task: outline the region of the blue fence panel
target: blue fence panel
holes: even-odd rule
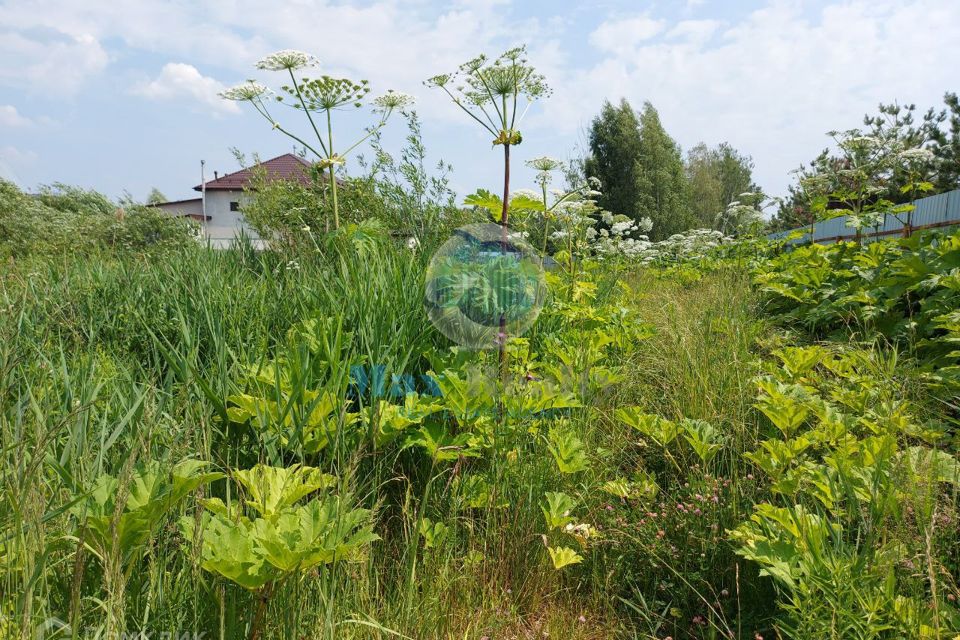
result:
[[[960,189],[924,198],[914,201],[915,208],[910,217],[911,225],[915,227],[953,223],[960,225]],[[847,226],[847,215],[814,223],[813,241],[825,243],[835,242],[839,238],[853,239],[856,233],[855,229]],[[887,214],[882,224],[876,228],[864,228],[862,232],[864,236],[863,241],[868,242],[897,236],[903,230],[904,224],[894,214]],[[781,239],[796,231],[804,232],[803,237],[789,241],[790,245],[810,242],[809,226],[791,230],[769,234],[767,238],[773,240]],[[899,216],[906,221],[908,215],[904,213]]]
[[[956,190],[948,193],[948,197],[946,215],[948,220],[960,219],[960,190]]]

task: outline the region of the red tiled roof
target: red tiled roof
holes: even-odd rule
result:
[[[301,157],[288,153],[260,163],[256,167],[266,171],[268,180],[295,180],[307,186],[311,183],[309,171],[310,163]],[[216,180],[207,181],[206,190],[240,190],[246,187],[253,176],[253,168],[246,168],[239,171],[221,176]],[[202,191],[202,184],[193,188],[198,191]]]

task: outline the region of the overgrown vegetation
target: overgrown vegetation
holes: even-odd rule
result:
[[[860,638],[954,638],[960,631],[960,478],[958,412],[960,234],[927,234],[875,243],[792,248],[701,229],[652,242],[645,236],[657,223],[606,210],[594,180],[554,194],[547,188],[560,163],[536,157],[537,190],[476,191],[460,210],[449,206],[445,182],[426,177],[416,119],[410,114],[411,137],[398,165],[377,145],[371,179],[340,184],[338,229],[322,232],[328,186],[262,185],[249,212],[278,240],[259,252],[242,240],[218,252],[193,241],[183,222],[156,217],[159,236],[140,233],[139,211],[115,215],[116,205],[96,193],[62,188],[31,197],[3,184],[0,224],[21,232],[2,236],[5,268],[0,276],[0,424],[3,496],[0,506],[0,637],[106,637],[198,633],[217,638]],[[462,292],[463,313],[504,317],[517,290],[499,269],[501,239],[527,236],[553,263],[534,279],[550,290],[537,321],[522,337],[501,329],[489,351],[454,345],[431,323],[423,301],[432,250],[459,216],[506,222],[483,248],[488,274],[446,264],[444,285]],[[506,115],[499,122],[507,159],[520,134]],[[352,195],[383,205],[351,218]],[[746,200],[730,216],[748,221],[758,205]],[[465,73],[499,75],[478,58]],[[271,221],[269,213],[286,209],[302,215]],[[528,68],[515,51],[500,62]]]

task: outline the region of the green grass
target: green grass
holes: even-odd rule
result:
[[[577,375],[599,376],[605,367],[620,377],[616,384],[586,383],[585,405],[560,418],[492,420],[495,444],[480,456],[441,461],[412,446],[358,444],[338,436],[317,456],[280,445],[251,428],[223,421],[228,396],[252,390],[249,374],[278,361],[291,376],[288,387],[266,385],[269,397],[281,398],[323,387],[347,393],[351,366],[383,365],[390,375],[460,367],[446,340],[431,327],[421,304],[425,256],[375,240],[335,244],[307,255],[193,249],[151,257],[115,254],[21,259],[0,275],[0,421],[3,499],[0,508],[0,638],[29,638],[42,621],[54,616],[95,634],[119,630],[204,631],[207,638],[249,638],[259,597],[200,567],[196,541],[185,539],[175,522],[182,515],[199,517],[203,497],[231,497],[226,479],[198,489],[164,519],[128,571],[83,543],[83,519],[70,510],[102,474],[128,479],[137,461],[157,460],[167,467],[190,455],[224,470],[306,462],[338,476],[340,494],[371,511],[378,540],[354,561],[323,565],[276,584],[262,604],[264,638],[656,638],[771,637],[784,615],[806,633],[817,627],[796,614],[796,607],[824,606],[816,592],[778,609],[783,592],[736,551],[726,532],[748,520],[756,503],[773,499],[759,471],[741,455],[776,431],[756,409],[755,377],[776,361],[771,351],[788,340],[765,316],[744,269],[715,269],[692,281],[650,272],[626,272],[627,292],[612,284],[613,270],[597,271],[598,297],[575,302],[558,286],[528,343],[533,357],[513,352],[513,372],[537,381],[568,357]],[[721,451],[706,465],[686,445],[663,450],[615,418],[616,409],[633,405],[672,420],[705,419],[722,433]],[[565,491],[577,500],[572,516],[595,527],[599,535],[581,548],[570,534],[546,530],[541,505],[546,491]],[[586,470],[563,474],[546,446],[558,424],[581,441]],[[655,480],[657,496],[620,499],[603,490],[608,480]],[[464,507],[474,478],[486,478],[502,508]],[[581,552],[583,563],[556,571],[547,556],[543,539]],[[445,539],[429,547],[418,526],[423,517],[450,527]],[[614,339],[587,368],[587,344],[599,331]],[[948,557],[943,554],[941,597],[955,589]],[[930,544],[948,547],[953,538],[939,530]],[[837,593],[837,600],[851,611],[850,593]],[[496,356],[466,356],[489,365]],[[905,525],[897,535],[906,538],[916,531]]]

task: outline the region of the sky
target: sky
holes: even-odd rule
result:
[[[142,200],[154,186],[171,199],[192,197],[205,159],[208,174],[238,170],[231,148],[266,159],[292,150],[292,144],[246,105],[223,101],[217,93],[249,77],[279,87],[281,76],[254,68],[257,60],[278,49],[302,49],[321,59],[320,73],[369,80],[374,94],[392,89],[415,95],[429,159],[452,163],[451,185],[462,195],[479,187],[497,188],[502,161],[489,136],[438,91],[423,86],[423,79],[451,70],[481,52],[493,56],[510,47],[526,43],[530,59],[554,90],[551,97],[531,107],[520,126],[525,141],[513,153],[520,160],[542,155],[570,158],[586,145],[586,130],[605,99],[627,98],[636,109],[649,100],[657,109],[667,131],[685,151],[701,141],[711,145],[726,141],[755,160],[754,180],[770,195],[784,195],[794,170],[828,145],[827,131],[857,127],[882,102],[916,103],[920,109],[941,105],[944,91],[960,91],[960,3],[956,0],[727,0],[598,1],[546,0],[293,0],[287,1],[211,0],[0,0],[0,175],[29,190],[55,182],[81,185],[117,197],[125,191]],[[352,142],[373,119],[368,110],[336,115],[337,140]],[[406,129],[399,118],[387,124],[384,145],[397,155]],[[514,186],[531,186],[532,172],[523,168],[515,172]],[[306,134],[292,111],[283,124]]]

